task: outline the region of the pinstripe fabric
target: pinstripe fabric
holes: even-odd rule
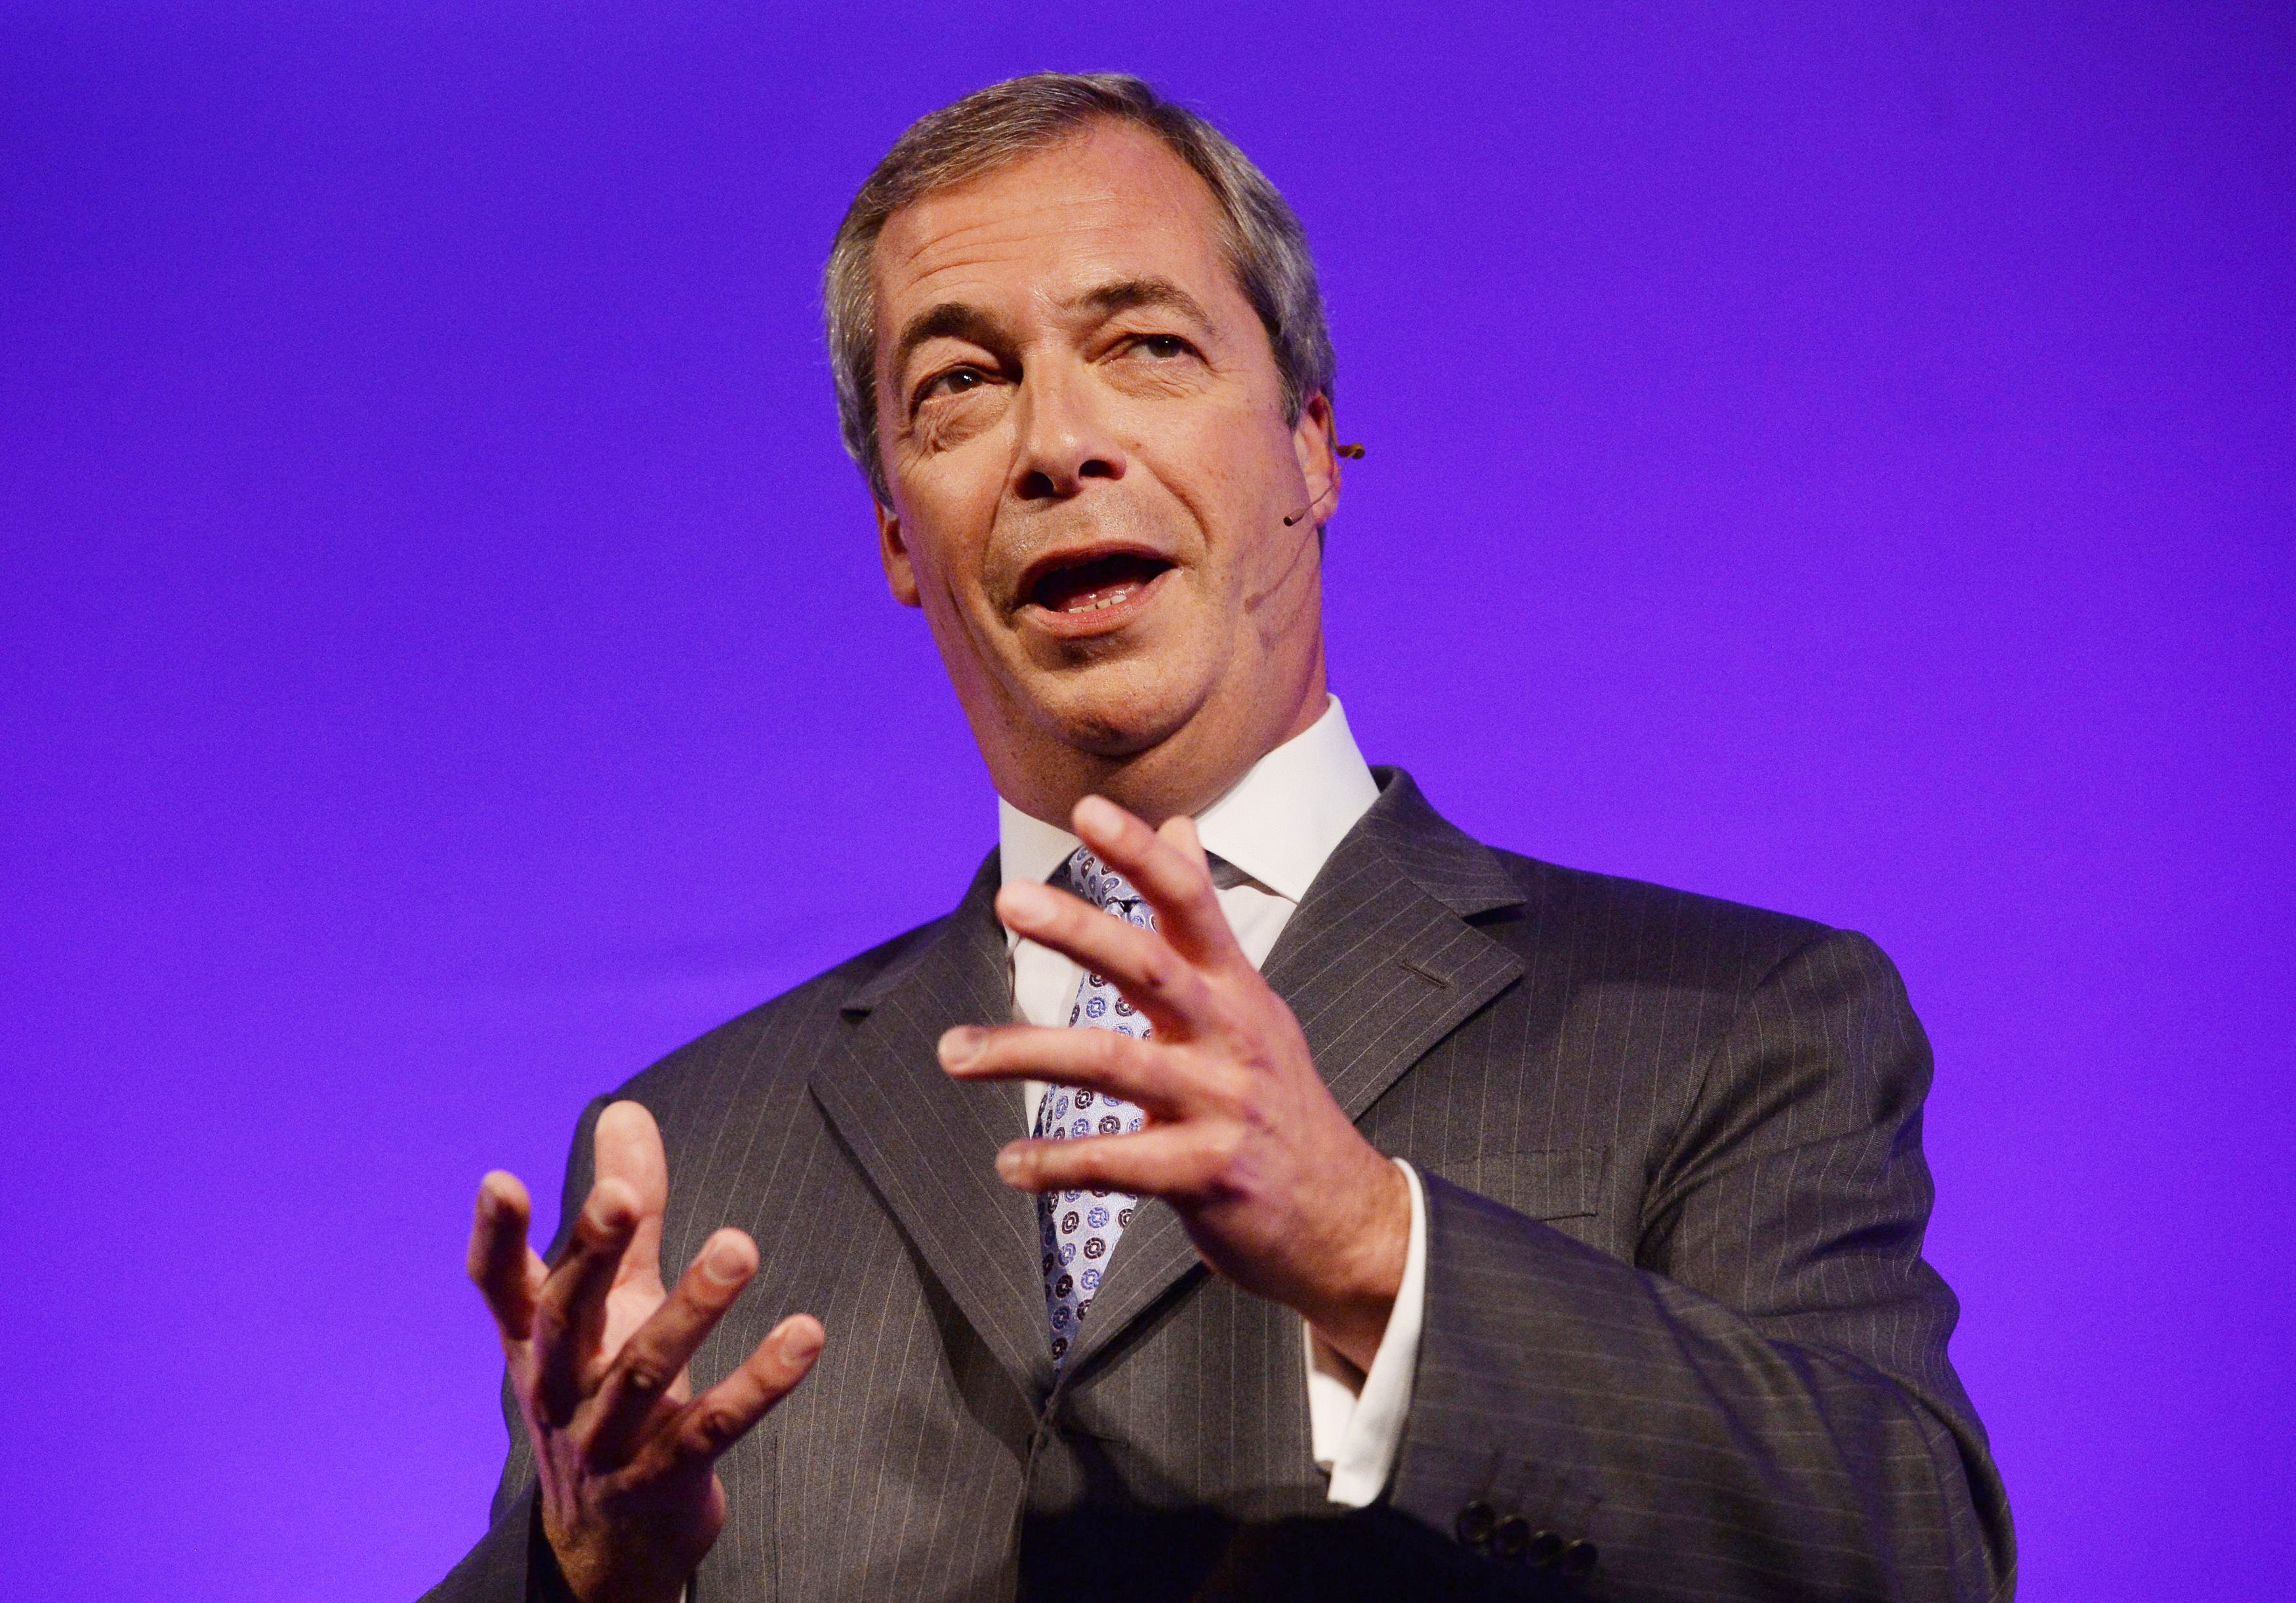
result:
[[[1566,1596],[1597,1598],[2006,1598],[2014,1574],[2006,1511],[1979,1425],[1945,1357],[1956,1303],[1918,1254],[1931,1191],[1918,1142],[1928,1050],[1888,961],[1863,938],[1778,916],[1489,851],[1439,819],[1405,776],[1382,771],[1382,796],[1324,867],[1267,963],[1338,1098],[1375,1145],[1416,1163],[1428,1182],[1430,1293],[1414,1405],[1387,1507],[1343,1516],[1311,1467],[1296,1319],[1207,1274],[1168,1207],[1146,1202],[1114,1254],[1084,1341],[1056,1381],[1046,1353],[1032,1203],[995,1181],[991,1155],[1021,1124],[1017,1088],[958,1087],[937,1069],[933,1042],[949,1023],[1002,1022],[1011,1006],[990,858],[956,911],[720,1028],[630,1082],[663,1125],[673,1179],[665,1252],[680,1262],[724,1222],[758,1237],[764,1268],[694,1367],[707,1385],[789,1310],[820,1313],[831,1337],[814,1376],[723,1461],[730,1520],[697,1579],[695,1603],[823,1598]],[[547,1596],[530,1551],[531,1470],[516,1418],[492,1531],[433,1597],[458,1601]],[[1449,1534],[1471,1500],[1598,1548],[1595,1567],[1574,1581],[1468,1550]],[[592,1106],[578,1131],[566,1214],[586,1191]],[[1080,1532],[1105,1558],[1085,1574],[1063,1567]]]

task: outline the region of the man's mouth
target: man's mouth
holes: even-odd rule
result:
[[[1025,603],[1062,618],[1085,621],[1096,614],[1112,612],[1141,596],[1160,575],[1175,566],[1170,561],[1143,552],[1127,551],[1103,554],[1072,562],[1050,563],[1024,585]]]

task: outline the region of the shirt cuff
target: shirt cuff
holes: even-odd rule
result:
[[[1406,1266],[1393,1307],[1368,1374],[1358,1370],[1345,1357],[1316,1338],[1305,1319],[1302,1322],[1312,1451],[1316,1466],[1329,1474],[1328,1500],[1356,1508],[1377,1500],[1390,1476],[1407,1419],[1424,1312],[1426,1267],[1426,1210],[1421,1180],[1409,1163],[1393,1159],[1408,1181],[1411,1213]]]

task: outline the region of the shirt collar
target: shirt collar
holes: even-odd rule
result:
[[[1338,844],[1378,797],[1377,785],[1354,741],[1339,699],[1334,695],[1311,728],[1264,755],[1231,789],[1197,816],[1202,846],[1267,888],[1297,904]],[[999,797],[1000,872],[1004,882],[1047,881],[1080,843],[1072,833],[1022,812]]]

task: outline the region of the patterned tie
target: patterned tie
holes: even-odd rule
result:
[[[1069,1191],[1039,1194],[1038,1204],[1052,1353],[1057,1371],[1078,1333],[1085,1312],[1098,1287],[1119,1237],[1133,1217],[1136,1198],[1121,1191]],[[1136,1132],[1144,1124],[1141,1108],[1089,1089],[1048,1085],[1039,1106],[1034,1133],[1039,1139]],[[1156,928],[1153,912],[1130,884],[1086,848],[1078,847],[1062,870],[1065,887],[1095,906],[1143,929]],[[1150,1036],[1151,1026],[1104,977],[1089,970],[1081,977],[1069,1026],[1111,1030],[1138,1040]]]

